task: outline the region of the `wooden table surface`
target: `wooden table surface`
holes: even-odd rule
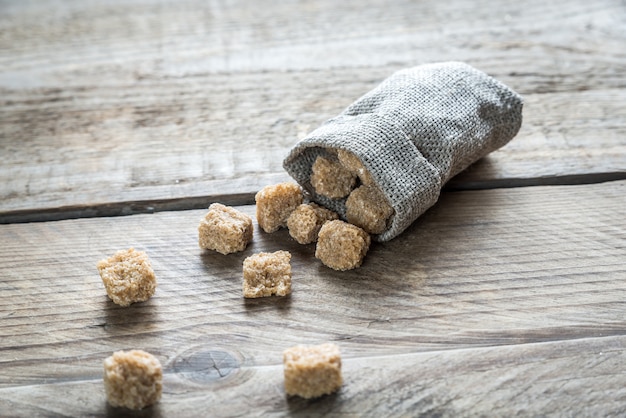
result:
[[[319,416],[626,416],[626,3],[622,0],[334,1],[41,1],[0,1],[0,397],[0,416]],[[295,142],[395,71],[423,63],[450,60],[465,61],[506,83],[525,97],[523,125],[516,139],[451,180],[435,206],[396,239],[373,245],[362,267],[348,272],[331,271],[314,258],[314,245],[300,246],[284,230],[266,235],[255,225],[254,242],[243,252],[226,256],[197,248],[197,224],[211,202],[223,202],[254,216],[254,193],[264,186],[288,179],[281,162]],[[159,404],[134,414],[107,406],[102,380],[103,359],[116,350],[137,348],[154,353],[164,366],[164,394]],[[284,395],[281,351],[293,345],[328,342],[340,345],[345,383],[338,393],[310,401]],[[157,292],[151,300],[122,309],[108,299],[96,268],[97,261],[131,245],[148,253],[159,281]],[[242,299],[242,259],[256,252],[281,250],[292,252],[293,292],[289,298]]]

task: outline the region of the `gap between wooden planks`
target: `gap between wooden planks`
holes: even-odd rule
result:
[[[180,410],[182,415],[193,416],[196,406],[210,408],[217,415],[235,415],[233,411],[270,413],[342,411],[403,412],[417,410],[451,416],[460,411],[588,411],[593,415],[618,415],[624,408],[626,372],[618,366],[624,362],[626,275],[626,181],[592,185],[539,187],[444,193],[439,203],[396,240],[373,246],[362,268],[342,273],[327,269],[313,258],[314,246],[299,246],[283,231],[269,235],[256,230],[253,244],[243,253],[224,256],[197,248],[196,226],[204,211],[167,212],[147,215],[0,226],[0,362],[0,405],[26,413],[108,414],[99,377],[103,359],[117,349],[141,348],[156,354],[166,366],[166,394],[156,413]],[[340,344],[346,364],[346,384],[339,394],[319,402],[287,401],[282,392],[281,353],[287,346],[332,341]],[[97,260],[132,245],[149,253],[159,280],[158,292],[150,301],[121,309],[108,301],[95,268]],[[245,301],[241,295],[241,262],[250,253],[286,249],[293,253],[294,289],[290,297]],[[248,400],[234,408],[214,405],[216,397]],[[214,368],[193,368],[202,359],[212,359]],[[252,216],[255,207],[239,207]]]
[[[231,190],[237,190],[237,193],[203,195],[175,198],[156,199],[141,201],[122,201],[99,204],[83,204],[42,209],[30,209],[11,211],[0,213],[0,224],[56,221],[70,219],[123,216],[168,211],[179,211],[206,208],[215,202],[233,206],[250,205],[255,203],[255,195],[263,186],[285,182],[295,182],[285,173],[277,173],[273,175],[258,176],[253,179],[244,179],[224,181],[219,183],[228,184]],[[464,172],[455,177],[443,187],[443,191],[478,190],[496,188],[507,188],[537,186],[593,184],[626,179],[626,172],[618,171],[586,174],[525,178],[504,178],[482,181],[480,171],[485,170],[485,163],[481,160]],[[210,189],[215,187],[218,182],[212,182]]]

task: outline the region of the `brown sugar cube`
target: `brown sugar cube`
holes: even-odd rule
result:
[[[162,392],[162,368],[158,359],[149,353],[139,350],[118,351],[104,361],[104,384],[107,400],[113,407],[125,407],[131,409],[138,410],[156,403],[160,400]]]
[[[299,205],[292,213],[288,219],[287,226],[289,230],[289,234],[300,244],[308,244],[317,241],[317,237],[320,229],[325,222],[329,220],[338,219],[337,213],[313,203]]]
[[[318,156],[312,166],[311,184],[318,194],[334,199],[342,198],[348,195],[354,187],[356,183],[356,175],[342,165],[338,160],[324,157]]]
[[[315,253],[315,257],[321,260],[323,264],[333,269],[342,271],[356,268],[360,266],[369,248],[371,241],[369,234],[362,229],[354,225],[338,220],[333,220],[325,223],[320,230]]]
[[[243,294],[245,298],[254,298],[272,296],[272,295],[283,296],[288,295],[291,291],[291,254],[287,251],[279,251],[272,253],[258,253],[246,258],[243,263]]]
[[[137,251],[132,248],[116,252],[112,257],[102,260],[97,263],[97,267],[109,298],[115,303],[121,306],[128,306],[132,303],[147,301],[156,291],[157,283],[154,272],[150,264],[147,254],[142,251]]]
[[[287,219],[291,213],[298,205],[302,204],[303,199],[302,190],[297,184],[287,182],[264,187],[255,195],[257,220],[259,225],[265,232],[270,233],[274,232],[280,228],[286,226]]]
[[[339,348],[335,344],[328,343],[315,346],[295,346],[284,351],[283,355],[285,392],[289,395],[297,395],[307,399],[319,397],[334,392],[340,388],[343,382],[341,371],[341,360]]]
[[[362,228],[367,232],[374,234],[379,234],[383,232],[387,229],[388,221],[394,213],[394,209],[389,204],[382,192],[376,186],[370,185],[363,185],[354,190],[347,199],[345,204],[346,210],[346,217],[349,222]]]
[[[362,184],[369,185],[374,184],[374,181],[370,173],[366,168],[362,162],[357,156],[350,152],[345,150],[339,149],[337,153],[339,161],[342,165],[350,171],[354,173],[358,177]]]
[[[198,229],[199,235],[199,246],[205,249],[214,250],[222,254],[226,254],[243,251],[252,239],[253,235],[253,225],[252,220],[249,216],[230,207],[218,203],[214,203],[210,205],[208,212],[200,222]]]

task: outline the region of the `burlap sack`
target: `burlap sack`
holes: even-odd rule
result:
[[[395,212],[388,229],[373,239],[387,241],[397,236],[437,201],[442,187],[448,180],[482,157],[504,145],[517,134],[522,122],[522,98],[508,87],[484,73],[464,63],[447,62],[419,66],[397,72],[352,104],[339,115],[329,120],[297,144],[284,161],[284,168],[310,195],[312,200],[336,211],[345,219],[345,199],[332,199],[316,194],[310,182],[311,168],[317,156],[324,153],[325,148],[345,149],[359,157],[389,201]]]

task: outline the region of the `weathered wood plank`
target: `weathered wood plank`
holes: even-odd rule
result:
[[[178,135],[185,135],[186,125],[178,128],[178,133],[169,133],[169,115],[155,118],[148,130],[137,128],[132,104],[115,117],[129,127],[100,130],[94,138],[90,132],[104,110],[101,105],[91,108],[74,97],[74,110],[67,113],[77,119],[59,128],[52,112],[43,117],[37,111],[37,106],[29,107],[17,120],[5,119],[4,128],[17,130],[26,120],[51,133],[17,143],[9,139],[3,146],[9,157],[0,168],[0,178],[4,195],[0,205],[0,221],[6,222],[54,219],[85,216],[101,216],[204,207],[213,201],[226,201],[232,204],[251,204],[255,192],[266,185],[289,179],[281,165],[283,158],[298,138],[298,133],[289,131],[315,125],[311,118],[303,122],[296,113],[301,104],[288,102],[289,114],[279,113],[262,116],[269,119],[253,126],[273,125],[281,127],[262,132],[254,137],[224,131],[229,124],[234,131],[240,129],[238,120],[246,120],[243,113],[222,125],[212,120],[205,127],[199,118],[189,122],[198,132],[190,137],[178,140]],[[626,89],[565,94],[526,95],[525,121],[520,134],[512,142],[452,180],[449,186],[457,189],[503,187],[556,182],[589,182],[626,178]],[[199,96],[197,108],[212,106]],[[282,123],[275,118],[280,114],[288,117],[289,122]],[[120,104],[114,101],[110,105],[112,110]],[[212,138],[216,130],[220,130],[216,138]],[[249,94],[247,88],[239,93]],[[32,161],[33,154],[40,156]]]
[[[251,203],[252,194],[263,185],[286,179],[281,163],[289,148],[301,137],[398,69],[428,61],[460,59],[487,71],[521,92],[526,100],[524,125],[516,140],[453,181],[454,188],[477,188],[551,182],[583,182],[626,177],[625,59],[622,50],[626,13],[619,2],[532,2],[521,6],[516,2],[484,2],[483,6],[469,7],[432,1],[360,4],[319,1],[314,8],[289,4],[249,8],[243,2],[224,5],[200,2],[174,2],[64,3],[51,13],[45,2],[4,2],[0,22],[0,178],[0,218],[5,222],[86,215],[110,215],[176,208],[194,208],[232,193],[241,196],[232,203]]]
[[[336,394],[309,401],[284,396],[282,366],[276,364],[262,367],[244,366],[234,369],[223,368],[224,377],[218,378],[216,369],[208,372],[216,375],[215,379],[204,380],[200,374],[176,369],[176,361],[168,360],[165,366],[164,394],[160,403],[143,411],[133,413],[106,405],[101,379],[95,376],[82,380],[0,389],[0,408],[24,416],[161,416],[194,417],[200,415],[217,417],[252,416],[316,416],[328,414],[335,416],[426,416],[449,417],[484,416],[623,416],[626,412],[626,376],[623,365],[626,361],[626,338],[622,336],[491,348],[479,348],[375,357],[343,357],[344,386]]]
[[[545,412],[564,411],[612,414],[623,410],[625,372],[617,366],[624,361],[626,274],[626,181],[595,185],[539,187],[444,193],[439,203],[396,240],[373,246],[362,268],[342,273],[328,270],[313,258],[314,246],[299,246],[283,231],[271,235],[256,231],[251,247],[242,253],[225,256],[197,249],[196,226],[203,211],[164,212],[159,214],[0,226],[0,405],[24,414],[108,414],[99,380],[102,359],[117,349],[141,348],[156,353],[167,368],[165,399],[155,413],[167,415],[178,408],[184,416],[206,407],[220,415],[337,411],[347,414],[361,411],[411,413],[415,410],[450,415],[460,411]],[[346,360],[347,384],[340,394],[318,402],[285,401],[279,356],[284,348],[300,343],[330,341],[340,344]],[[120,309],[107,300],[95,268],[97,260],[130,245],[148,251],[160,283],[156,294],[150,301]],[[287,249],[293,253],[294,291],[290,297],[245,301],[241,295],[241,263],[251,253]],[[549,393],[560,400],[555,404],[545,403]],[[240,208],[253,215],[253,206]]]
[[[236,73],[393,67],[412,65],[417,62],[457,59],[474,63],[496,74],[522,78],[523,85],[513,85],[524,92],[571,91],[583,88],[624,88],[623,70],[625,64],[622,50],[626,13],[620,0],[546,2],[531,0],[522,5],[513,1],[481,1],[471,4],[428,0],[417,3],[407,0],[390,3],[382,0],[368,2],[367,7],[350,0],[341,4],[326,0],[308,6],[297,3],[273,4],[269,7],[243,0],[226,4],[191,0],[180,2],[134,1],[92,2],[67,2],[52,9],[47,2],[4,2],[0,28],[3,68],[0,85],[25,87],[94,86],[94,79],[109,85],[130,84],[144,78]]]

